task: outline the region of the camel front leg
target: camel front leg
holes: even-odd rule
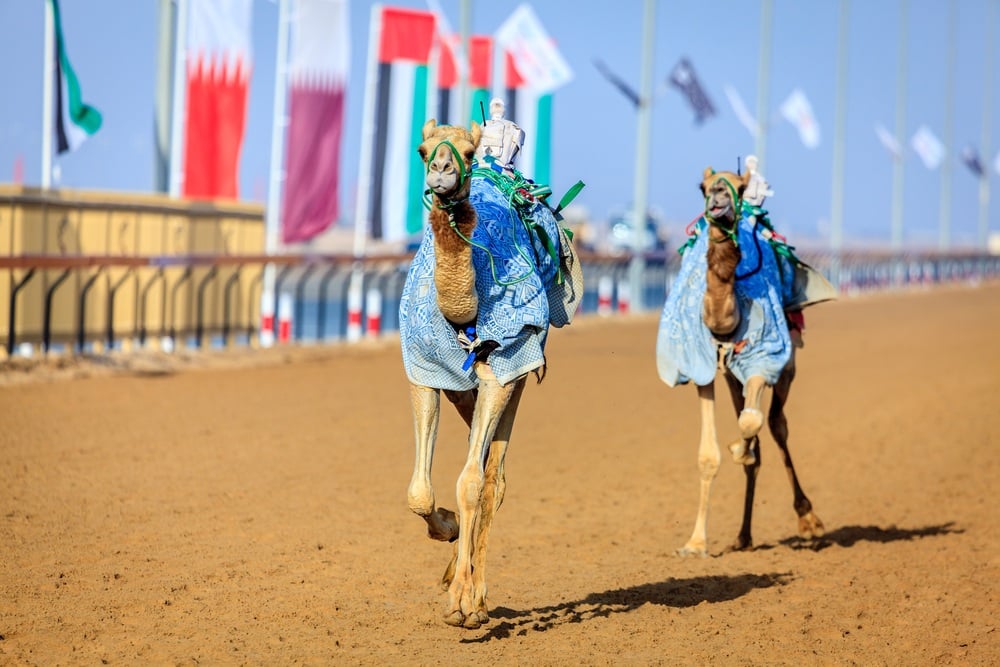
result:
[[[474,543],[481,519],[481,507],[484,493],[486,461],[490,454],[489,447],[510,399],[520,383],[516,381],[501,385],[485,362],[476,362],[475,368],[479,381],[479,391],[470,432],[468,458],[456,484],[459,528],[454,577],[449,590],[448,608],[445,615],[445,622],[451,625],[478,628],[482,623],[479,616],[476,602],[477,596],[472,575]]]
[[[743,516],[740,532],[731,548],[734,551],[746,550],[752,548],[751,523],[756,483],[761,464],[759,435],[749,440],[740,439],[733,443],[729,447],[735,461],[742,464],[746,479]],[[730,372],[725,373],[726,378],[736,415],[740,415],[744,409],[745,401],[743,394],[743,388],[738,379]]]
[[[707,556],[707,522],[711,487],[720,465],[721,456],[717,438],[714,409],[714,381],[702,386],[697,387],[701,417],[701,432],[698,455],[698,463],[700,475],[700,488],[698,512],[693,532],[687,543],[677,553],[682,556],[696,555]]]
[[[745,405],[739,415],[738,423],[743,440],[749,440],[757,436],[763,425],[764,420],[761,405],[762,394],[766,386],[764,378],[758,375],[753,375],[748,378],[744,389]]]
[[[431,481],[431,471],[440,411],[440,390],[411,383],[410,392],[414,423],[416,450],[414,469],[408,489],[408,504],[411,510],[426,520],[429,538],[442,541],[453,541],[458,533],[458,525],[454,513],[444,508],[437,508]]]

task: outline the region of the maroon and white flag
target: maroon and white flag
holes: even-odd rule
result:
[[[330,227],[339,217],[340,158],[344,124],[345,97],[350,55],[348,0],[295,0],[292,5],[288,78],[289,100],[289,117],[286,141],[285,177],[281,224],[283,242],[287,244],[307,241]]]
[[[248,88],[251,69],[251,0],[197,0],[188,3],[186,54],[186,106],[184,134],[183,196],[199,198],[238,198],[238,166],[245,130]]]

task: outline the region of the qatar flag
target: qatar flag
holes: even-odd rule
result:
[[[186,65],[184,161],[182,194],[188,198],[238,198],[238,165],[245,129],[248,87],[251,68],[251,0],[197,0],[188,3],[185,54]]]
[[[305,242],[329,228],[339,217],[340,162],[344,123],[345,86],[348,76],[350,49],[347,0],[296,0],[293,4],[289,61],[289,115],[287,135],[286,174],[282,212],[282,237],[284,243]]]

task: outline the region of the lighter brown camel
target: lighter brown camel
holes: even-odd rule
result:
[[[746,477],[743,519],[740,531],[732,549],[741,550],[752,548],[751,521],[756,479],[760,466],[759,433],[763,425],[762,396],[768,385],[763,375],[751,375],[743,385],[726,364],[731,354],[739,354],[747,340],[732,340],[742,318],[736,293],[737,269],[741,259],[741,250],[737,242],[739,222],[742,216],[742,197],[751,177],[750,170],[741,175],[706,168],[700,187],[705,199],[705,216],[708,231],[706,284],[702,312],[703,321],[717,343],[719,366],[726,380],[738,418],[740,438],[729,446],[734,461],[743,464]],[[721,457],[716,431],[714,381],[698,386],[702,427],[699,445],[700,494],[697,516],[691,537],[678,553],[682,555],[707,555],[707,519],[711,486],[719,468]],[[788,429],[784,409],[795,374],[795,345],[791,345],[791,355],[773,386],[772,398],[767,418],[770,432],[778,444],[793,491],[793,506],[798,516],[798,532],[805,539],[824,535],[824,527],[800,485],[788,449]]]
[[[410,390],[416,437],[416,463],[408,491],[409,508],[425,519],[431,539],[458,542],[441,583],[449,591],[444,620],[450,625],[476,628],[488,621],[486,573],[487,544],[494,517],[502,502],[505,490],[504,461],[517,408],[525,384],[526,374],[502,385],[497,379],[489,363],[490,350],[488,345],[476,353],[473,365],[479,387],[466,391],[443,391],[470,429],[467,460],[457,480],[457,514],[436,505],[431,479],[431,468],[439,418],[441,390],[411,382]],[[438,125],[432,119],[425,124],[419,153],[426,166],[426,181],[432,196],[429,218],[435,253],[434,280],[439,311],[459,332],[476,320],[478,305],[475,274],[469,242],[477,223],[477,213],[469,201],[472,163],[481,135],[480,125],[473,123],[470,129]]]

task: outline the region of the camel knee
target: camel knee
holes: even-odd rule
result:
[[[484,485],[484,474],[477,466],[467,466],[460,475],[457,484],[457,498],[462,507],[467,508],[474,508],[481,502]]]
[[[435,500],[433,491],[430,486],[423,480],[418,480],[414,479],[411,483],[408,489],[407,497],[409,509],[419,516],[426,517],[433,513],[435,506]]]
[[[699,471],[702,479],[714,479],[720,466],[721,460],[721,456],[717,453],[699,455],[698,462]]]

